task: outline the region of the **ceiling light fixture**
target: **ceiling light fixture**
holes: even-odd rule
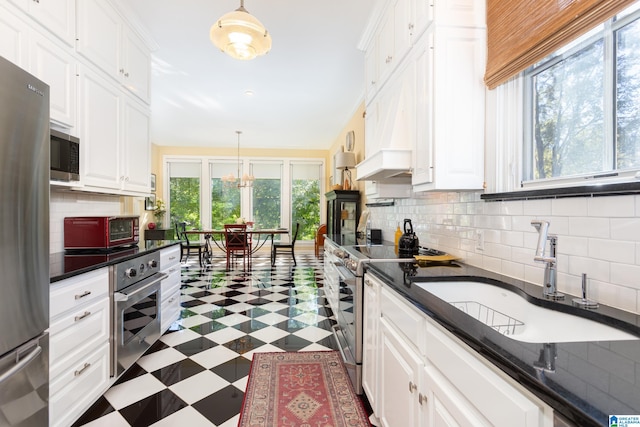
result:
[[[260,21],[248,13],[244,6],[244,0],[240,0],[240,7],[234,11],[224,15],[210,28],[210,38],[213,44],[221,50],[236,59],[247,60],[253,59],[257,56],[266,54],[271,49],[272,41],[270,34],[260,22]]]
[[[242,179],[239,181],[241,164],[240,155],[240,135],[243,133],[240,131],[236,131],[238,136],[237,151],[237,168],[238,178],[231,173],[228,175],[222,176],[221,179],[226,187],[238,187],[236,188],[252,187],[255,177],[246,173],[242,175]]]

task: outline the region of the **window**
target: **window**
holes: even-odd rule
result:
[[[252,220],[261,228],[277,228],[281,226],[282,210],[282,162],[270,164],[268,163],[254,163],[250,166],[255,179],[253,186],[252,215]]]
[[[253,220],[259,228],[271,228],[286,227],[293,230],[297,221],[301,226],[298,239],[314,241],[317,228],[322,221],[321,196],[323,192],[323,182],[325,163],[323,159],[302,159],[292,158],[278,159],[266,158],[254,159],[248,158],[240,159],[240,166],[236,158],[223,158],[200,156],[177,156],[167,156],[164,160],[169,182],[167,198],[171,224],[181,221],[187,222],[188,228],[215,229],[222,229],[225,223],[234,223],[240,217],[244,217],[247,221]],[[245,170],[256,177],[251,188],[224,185],[221,178],[230,174],[242,176]]]
[[[232,187],[224,184],[221,178],[232,173],[237,175],[237,162],[231,162],[214,161],[210,163],[211,212],[211,227],[214,229],[222,229],[225,224],[235,223],[237,218],[241,216],[241,189],[237,187]]]
[[[523,173],[524,181],[567,180],[631,175],[640,169],[640,15],[638,3],[624,12],[527,70],[524,75],[525,87],[525,143]]]
[[[291,166],[291,205],[292,231],[296,223],[300,223],[300,229],[298,238],[302,240],[313,240],[318,227],[320,223],[320,179],[322,175],[322,163],[293,163]]]
[[[173,162],[168,164],[167,168],[169,180],[169,215],[171,228],[173,229],[176,222],[186,222],[189,228],[199,228],[201,223],[200,216],[200,180],[201,162],[197,161],[191,162]]]

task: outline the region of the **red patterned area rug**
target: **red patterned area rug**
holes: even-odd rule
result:
[[[349,427],[354,426],[369,427],[370,423],[361,401],[355,393],[339,353],[334,351],[321,351],[317,352],[298,352],[254,353],[238,427]]]

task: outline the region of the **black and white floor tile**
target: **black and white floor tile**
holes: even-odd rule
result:
[[[138,360],[75,424],[95,427],[146,426],[203,426],[226,427],[237,426],[252,356],[256,352],[293,351],[311,351],[335,349],[331,329],[335,321],[323,295],[322,280],[323,264],[312,254],[297,254],[297,266],[284,256],[272,269],[268,257],[254,259],[251,271],[225,271],[225,258],[214,259],[212,266],[200,268],[196,262],[184,263],[182,269],[181,316],[149,351]]]

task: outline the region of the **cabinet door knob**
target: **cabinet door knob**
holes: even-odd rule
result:
[[[419,393],[418,400],[420,405],[426,404],[428,400],[427,396],[422,394],[423,393]]]
[[[417,385],[415,384],[411,381],[409,383],[409,391],[412,393],[417,390]]]

